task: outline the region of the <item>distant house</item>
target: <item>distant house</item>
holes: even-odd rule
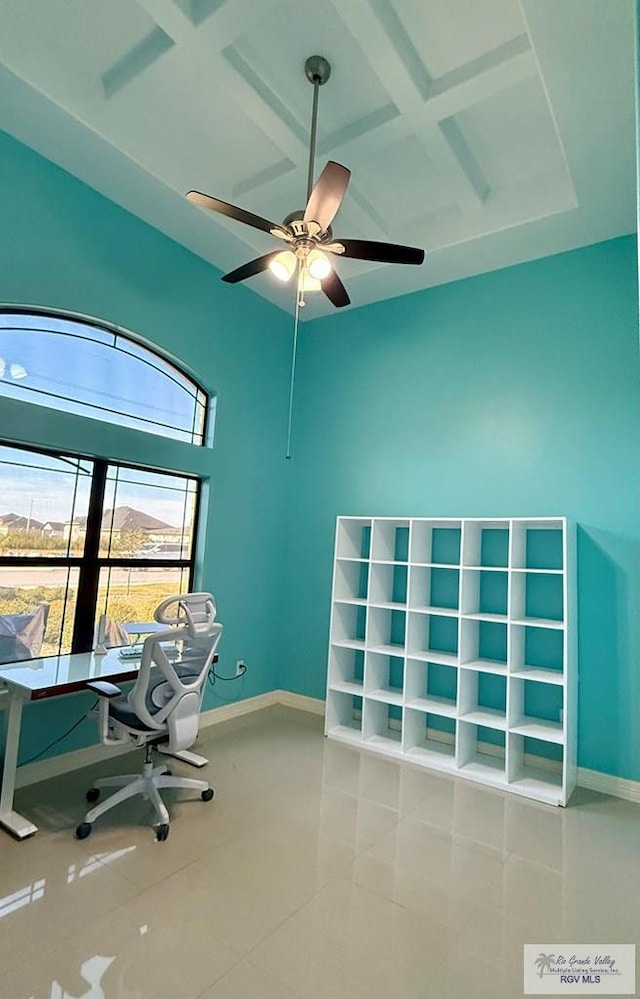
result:
[[[182,537],[182,530],[166,523],[144,512],[128,506],[121,506],[111,510],[106,510],[101,520],[101,531],[110,532],[115,537],[128,532],[142,532],[148,535],[150,541],[170,541]],[[73,540],[81,539],[86,531],[86,517],[78,517],[63,525],[63,535],[66,541],[71,536]]]
[[[105,512],[102,519],[102,527],[104,531],[110,529],[114,532],[137,531],[143,531],[147,533],[170,530],[175,530],[168,524],[143,512],[127,506],[122,506]]]
[[[37,531],[41,531],[44,525],[33,518],[26,517],[12,513],[0,515],[0,535],[5,536],[12,532],[30,530]]]
[[[42,531],[43,535],[53,538],[64,538],[65,522],[47,521],[42,527]]]

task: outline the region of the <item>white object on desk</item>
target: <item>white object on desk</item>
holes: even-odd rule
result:
[[[133,644],[137,644],[140,640],[141,636],[145,635],[153,634],[166,629],[166,626],[155,621],[148,622],[132,622],[126,623],[121,626],[123,631],[128,635],[135,636]]]

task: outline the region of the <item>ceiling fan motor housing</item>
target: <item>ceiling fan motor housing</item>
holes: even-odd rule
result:
[[[293,212],[286,216],[282,224],[284,228],[289,230],[295,239],[312,239],[317,242],[320,241],[324,242],[332,239],[332,227],[328,226],[324,232],[319,228],[317,223],[303,221],[304,210],[300,209]]]

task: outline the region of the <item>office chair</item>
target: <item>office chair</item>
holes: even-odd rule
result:
[[[91,681],[87,687],[100,695],[99,723],[102,742],[107,745],[129,743],[146,749],[142,774],[130,774],[100,779],[86,794],[87,802],[98,800],[101,786],[120,788],[104,801],[87,811],[84,820],[76,829],[76,838],[83,839],[90,835],[94,821],[112,807],[139,793],[152,802],[159,819],[155,835],[159,841],[166,840],[169,832],[169,815],[158,790],[165,787],[185,788],[200,791],[202,800],[210,801],[215,793],[206,781],[173,776],[165,765],[153,766],[152,751],[163,742],[172,753],[187,749],[196,741],[203,688],[223,630],[222,625],[215,622],[216,610],[214,598],[208,593],[192,593],[169,597],[157,607],[154,616],[157,622],[167,625],[167,629],[149,635],[143,645],[139,672],[134,686],[127,696],[114,684],[103,681]]]

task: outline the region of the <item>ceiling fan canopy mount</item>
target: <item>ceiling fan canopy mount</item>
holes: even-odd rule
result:
[[[329,79],[331,74],[331,66],[327,59],[319,55],[314,55],[307,58],[305,62],[305,74],[307,78],[312,85],[318,84],[320,86],[324,85]]]

